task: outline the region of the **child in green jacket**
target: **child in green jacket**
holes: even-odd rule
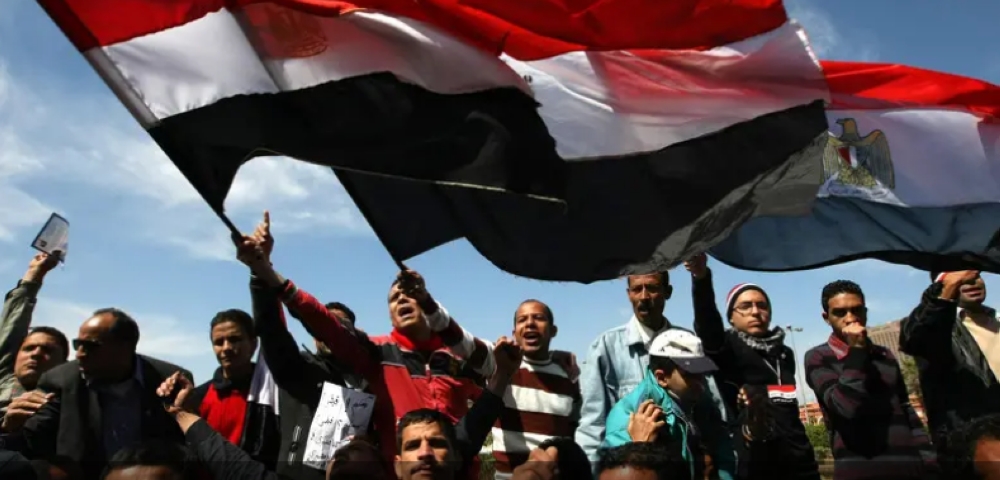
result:
[[[724,480],[733,480],[736,468],[736,459],[730,435],[718,410],[707,393],[706,375],[717,370],[715,363],[705,355],[701,341],[695,334],[681,329],[670,329],[659,334],[651,343],[649,367],[643,382],[614,406],[607,419],[605,446],[614,447],[631,442],[675,442],[681,445],[684,459],[689,463],[692,477],[699,480],[705,478]]]

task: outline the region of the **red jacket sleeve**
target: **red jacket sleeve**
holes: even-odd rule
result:
[[[288,309],[293,312],[309,331],[329,348],[333,357],[345,365],[351,366],[370,383],[376,383],[381,374],[381,360],[373,355],[376,350],[372,345],[365,345],[366,339],[359,338],[343,326],[335,315],[328,311],[324,304],[307,292],[298,288],[291,280],[287,281],[281,296],[283,302]]]

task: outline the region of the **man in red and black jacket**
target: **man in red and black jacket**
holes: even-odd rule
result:
[[[280,438],[276,416],[271,407],[248,401],[257,364],[252,361],[258,342],[252,317],[242,310],[232,309],[217,313],[210,323],[213,350],[220,365],[211,380],[196,388],[190,401],[193,409],[215,430],[232,443],[240,447],[254,459],[273,470],[276,463]]]
[[[396,456],[395,433],[397,420],[412,410],[430,408],[441,412],[455,423],[469,411],[469,401],[479,397],[485,380],[494,374],[495,366],[491,343],[475,338],[461,327],[428,293],[423,280],[415,271],[402,272],[391,286],[388,301],[393,330],[390,335],[370,338],[355,334],[343,325],[340,320],[317,299],[276,273],[269,260],[272,239],[266,227],[263,234],[244,238],[240,247],[239,259],[251,268],[254,274],[289,310],[315,338],[325,343],[337,361],[351,367],[367,381],[369,391],[377,397],[372,420],[383,454],[388,460]]]

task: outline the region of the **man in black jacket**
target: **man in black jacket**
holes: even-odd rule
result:
[[[359,386],[360,381],[334,361],[320,349],[315,355],[307,351],[300,351],[281,314],[283,309],[276,295],[257,279],[251,279],[251,289],[255,327],[260,339],[260,347],[279,391],[278,403],[281,434],[281,443],[276,471],[280,476],[305,480],[325,478],[325,472],[311,467],[302,463],[309,431],[325,382],[350,388]],[[333,311],[340,310],[344,315],[337,314],[339,318],[346,318],[346,306],[334,303],[327,307]],[[353,322],[345,321],[344,325],[353,329]]]
[[[140,336],[137,323],[122,310],[110,308],[96,311],[80,328],[78,337],[72,341],[78,358],[45,373],[39,382],[39,389],[49,394],[49,400],[33,415],[28,418],[9,410],[3,421],[4,442],[7,448],[20,451],[31,458],[65,457],[82,465],[86,478],[97,478],[109,459],[119,450],[147,439],[183,440],[183,435],[176,423],[164,411],[155,390],[167,378],[178,370],[191,379],[191,374],[177,366],[135,353]]]
[[[1000,369],[1000,349],[989,347],[995,344],[1000,327],[995,310],[984,305],[986,294],[985,284],[978,271],[932,273],[933,284],[924,292],[921,302],[908,317],[902,320],[899,344],[902,351],[916,358],[919,370],[920,382],[933,442],[939,451],[944,452],[950,432],[967,422],[982,416],[1000,412],[1000,386],[997,369]]]

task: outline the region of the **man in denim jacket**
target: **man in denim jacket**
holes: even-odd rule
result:
[[[668,271],[653,274],[629,276],[627,280],[627,292],[634,314],[628,323],[604,332],[591,344],[580,378],[582,399],[581,416],[574,440],[584,449],[592,463],[598,461],[598,451],[604,441],[606,420],[613,406],[641,383],[646,375],[649,364],[649,350],[653,339],[661,332],[679,328],[672,325],[663,315],[665,304],[672,294]],[[725,413],[720,397],[713,381],[709,381],[706,394],[725,420]]]

